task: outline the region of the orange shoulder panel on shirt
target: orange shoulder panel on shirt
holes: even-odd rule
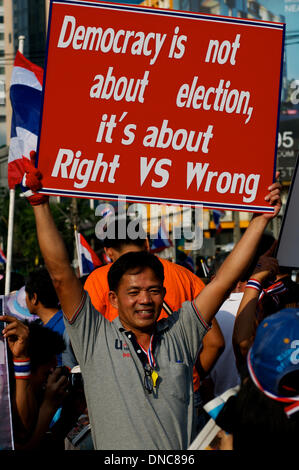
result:
[[[159,258],[163,265],[165,278],[164,283],[166,290],[165,302],[170,306],[173,311],[178,310],[184,302],[188,300],[191,301],[198,295],[205,286],[201,279],[186,268],[177,264],[161,258]],[[160,318],[162,318],[167,316],[163,309]]]

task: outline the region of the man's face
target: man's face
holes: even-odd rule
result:
[[[110,301],[114,307],[118,309],[119,317],[122,324],[127,330],[130,330],[137,334],[141,332],[151,333],[160,314],[162,308],[165,291],[162,283],[156,276],[154,272],[150,267],[143,270],[137,269],[124,274],[120,282],[117,292],[110,291],[109,295]]]

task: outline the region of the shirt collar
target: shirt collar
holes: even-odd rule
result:
[[[53,328],[54,326],[62,320],[62,311],[60,310],[56,312],[45,325],[45,326]]]
[[[168,328],[168,324],[167,319],[163,319],[161,320],[156,322],[156,327],[154,333],[155,334],[159,333],[167,329]],[[118,316],[113,320],[112,324],[113,322],[121,332],[127,332],[130,330],[126,330],[123,326],[119,318],[119,316]]]

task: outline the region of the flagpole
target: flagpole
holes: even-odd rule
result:
[[[10,196],[9,203],[9,211],[8,224],[7,247],[7,252],[6,257],[7,261],[6,264],[5,287],[5,295],[8,295],[10,291],[11,272],[12,258],[12,251],[13,233],[14,217],[15,195],[15,190],[10,188],[9,198]]]
[[[79,272],[80,278],[83,274],[83,269],[81,257],[79,247],[79,243],[78,238],[79,234],[78,234],[76,225],[75,224],[74,229],[75,241],[77,254],[78,264],[79,270]]]
[[[7,260],[6,264],[5,285],[5,295],[8,295],[10,292],[11,279],[12,259],[13,234],[14,220],[15,196],[15,188],[9,190],[9,211],[8,224],[7,247],[7,254],[6,256]],[[19,36],[19,44],[18,49],[23,55],[24,48],[24,44],[25,36]]]

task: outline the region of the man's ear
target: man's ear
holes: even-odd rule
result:
[[[109,295],[108,293],[110,303],[112,306],[118,310],[118,300],[117,295],[115,291],[109,291]]]
[[[166,288],[167,287],[163,286],[163,295],[162,293],[163,297],[163,301],[164,300],[166,293]]]
[[[32,305],[36,305],[40,302],[39,301],[36,293],[33,293],[33,295],[31,299],[31,302],[34,304]]]
[[[104,247],[104,250],[106,254],[111,260],[113,262],[117,261],[116,260],[119,256],[118,252],[113,248],[109,247]]]
[[[148,251],[149,253],[150,249],[149,239],[146,237],[145,242],[145,247],[146,251]]]

